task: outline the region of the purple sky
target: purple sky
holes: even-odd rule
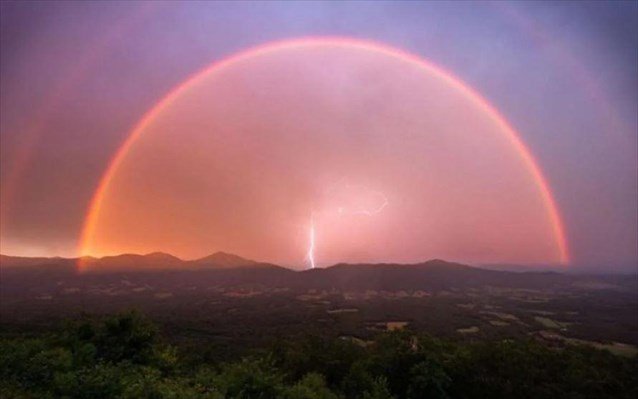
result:
[[[456,3],[418,2],[298,2],[229,3],[9,2],[1,2],[0,123],[1,253],[32,255],[73,255],[91,197],[110,158],[142,115],[175,86],[204,66],[248,47],[281,39],[312,36],[343,36],[380,42],[417,54],[456,75],[489,100],[521,134],[548,179],[563,218],[573,263],[602,268],[635,268],[638,258],[638,153],[638,6],[636,2],[514,2]]]

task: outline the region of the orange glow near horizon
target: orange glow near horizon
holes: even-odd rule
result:
[[[79,248],[80,255],[103,255],[126,252],[142,253],[160,250],[191,259],[220,249],[263,261],[302,265],[307,251],[307,228],[311,218],[316,236],[315,261],[321,265],[339,262],[410,262],[434,257],[477,262],[539,263],[569,263],[569,256],[563,225],[549,186],[533,157],[505,118],[477,93],[448,72],[412,54],[376,43],[340,38],[311,38],[267,44],[226,58],[201,71],[173,90],[144,116],[115,155],[101,179],[87,214]],[[383,212],[341,212],[345,209],[377,209],[379,197],[376,193],[384,193]],[[346,179],[349,189],[330,189]]]

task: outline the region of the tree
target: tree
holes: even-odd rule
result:
[[[158,342],[157,327],[136,311],[124,313],[106,319],[100,326],[92,340],[97,348],[98,356],[106,361],[117,362],[125,360],[139,364],[148,364],[153,360],[155,346]]]
[[[217,385],[226,398],[233,399],[279,399],[283,394],[284,389],[283,382],[283,375],[276,370],[269,359],[243,359],[242,361],[230,364],[225,367],[220,375],[217,376]]]
[[[324,377],[320,374],[316,373],[309,373],[293,386],[287,389],[284,398],[289,399],[339,399],[338,396],[327,387]]]
[[[412,367],[410,374],[410,384],[407,391],[407,399],[445,399],[449,397],[447,391],[448,388],[451,383],[451,379],[439,363],[430,359],[426,359]]]

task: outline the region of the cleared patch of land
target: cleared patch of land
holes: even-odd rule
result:
[[[539,323],[545,327],[547,328],[554,329],[558,329],[562,330],[567,328],[571,323],[557,321],[546,317],[535,316],[534,319]]]

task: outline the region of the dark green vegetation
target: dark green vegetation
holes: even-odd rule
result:
[[[638,287],[636,276],[605,276],[491,271],[436,260],[416,265],[338,265],[328,269],[296,272],[223,254],[185,263],[163,254],[144,256],[129,255],[93,261],[94,270],[77,274],[75,260],[0,258],[0,321],[2,398],[20,397],[241,398],[514,398],[579,398],[632,397],[637,393]],[[141,310],[149,319],[137,313],[119,313],[132,308]],[[133,270],[138,262],[144,271]]]
[[[0,393],[3,398],[38,398],[57,397],[80,398],[318,398],[561,398],[634,398],[638,393],[638,361],[586,347],[572,346],[560,350],[549,348],[533,340],[472,343],[438,339],[405,331],[382,333],[363,346],[349,340],[310,336],[295,340],[278,341],[266,348],[252,351],[250,355],[222,362],[204,345],[195,351],[186,351],[167,344],[161,339],[155,326],[136,312],[99,319],[87,319],[68,324],[63,330],[32,338],[6,338],[0,341]]]

